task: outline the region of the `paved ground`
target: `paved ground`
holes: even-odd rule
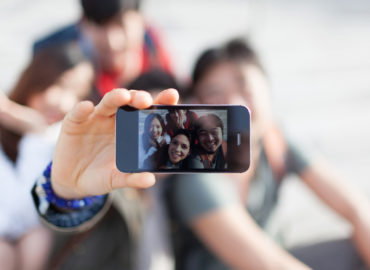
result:
[[[184,78],[189,72],[195,57],[201,49],[235,35],[248,36],[260,51],[263,61],[266,65],[271,78],[276,113],[288,132],[307,147],[316,149],[340,169],[341,174],[350,181],[364,190],[370,197],[370,184],[368,172],[370,157],[370,21],[370,2],[363,0],[314,0],[308,1],[298,0],[211,0],[147,0],[143,9],[150,19],[163,29],[168,41],[169,46],[176,58],[175,66],[179,77]],[[31,41],[39,35],[76,18],[79,12],[75,0],[0,0],[0,89],[9,89],[28,57]],[[304,188],[300,182],[294,179],[283,186],[278,218],[286,244],[292,244],[344,235],[349,232],[348,226],[332,214]]]

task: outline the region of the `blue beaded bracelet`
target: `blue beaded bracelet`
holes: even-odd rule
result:
[[[41,185],[46,194],[45,198],[47,202],[56,206],[59,208],[71,210],[77,210],[90,206],[96,202],[96,201],[101,199],[105,196],[103,195],[102,195],[86,197],[82,199],[64,199],[57,196],[54,192],[52,188],[51,181],[50,182],[51,176],[52,162],[50,162],[46,169],[45,169],[43,173],[44,179],[43,183]]]

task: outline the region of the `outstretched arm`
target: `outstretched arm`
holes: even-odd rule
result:
[[[304,170],[301,175],[307,185],[329,206],[353,225],[353,240],[357,249],[362,256],[368,267],[370,267],[370,201],[362,194],[349,185],[324,162],[320,161],[312,165]]]
[[[244,205],[239,198],[237,190],[234,185],[233,180],[227,177],[211,176],[202,174],[200,175],[182,175],[177,177],[174,181],[173,189],[170,195],[170,199],[180,221],[185,223],[204,244],[211,251],[225,264],[232,269],[259,269],[263,270],[276,269],[307,269],[309,268],[290,255],[271,240],[258,226],[247,211]],[[248,172],[243,174],[244,178]]]
[[[36,133],[44,131],[47,125],[42,115],[36,111],[26,106],[21,105],[8,99],[8,98],[0,89],[0,124],[9,129],[13,131],[21,134],[29,132],[36,132]]]
[[[274,243],[258,226],[253,220],[242,205],[235,204],[215,210],[200,216],[191,223],[191,227],[198,236],[221,260],[234,269],[290,269],[294,270],[310,268],[300,262]]]
[[[51,180],[54,191],[59,196],[66,199],[75,198],[80,198],[93,195],[107,194],[114,189],[128,187],[133,187],[144,188],[153,185],[155,180],[154,175],[150,173],[137,173],[132,174],[122,173],[116,168],[115,161],[115,115],[117,110],[120,106],[127,105],[140,109],[147,108],[153,104],[153,100],[149,93],[142,91],[120,89],[116,89],[106,94],[98,105],[94,107],[91,102],[85,101],[78,103],[72,111],[63,120],[61,133],[58,139],[53,160],[53,164]],[[178,94],[176,90],[172,89],[167,89],[159,94],[154,103],[172,105],[176,104],[178,100]]]

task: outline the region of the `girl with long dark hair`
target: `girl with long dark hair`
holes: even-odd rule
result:
[[[183,129],[178,129],[174,134],[169,144],[162,147],[154,157],[153,155],[153,161],[157,162],[156,167],[158,169],[183,169],[187,167],[186,160],[190,156],[191,150],[192,140],[190,131]]]
[[[144,166],[148,168],[152,166],[150,157],[159,149],[163,146],[169,143],[169,137],[166,133],[165,124],[163,119],[160,114],[156,113],[150,113],[146,118],[144,124],[144,132],[141,139],[142,141],[142,146],[140,150],[140,161],[139,165],[140,167]]]
[[[94,74],[92,65],[86,60],[76,44],[67,44],[62,46],[54,47],[42,50],[33,57],[9,95],[9,97],[1,96],[0,127],[0,169],[1,173],[0,184],[0,260],[2,269],[42,269],[45,264],[50,247],[51,239],[49,232],[44,228],[40,226],[38,216],[33,206],[30,192],[32,185],[52,157],[56,136],[49,137],[50,133],[57,135],[57,130],[50,126],[62,120],[65,114],[80,100],[88,95],[91,89]]]

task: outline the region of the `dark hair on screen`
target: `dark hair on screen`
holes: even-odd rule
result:
[[[120,13],[130,10],[138,10],[140,7],[140,0],[80,0],[83,12],[83,16],[88,20],[93,22],[99,25],[103,25],[112,19]]]
[[[33,57],[28,65],[19,78],[15,86],[11,91],[9,95],[9,99],[19,104],[27,106],[30,99],[34,94],[41,93],[48,89],[52,85],[57,82],[63,73],[83,62],[88,61],[85,57],[77,43],[66,43],[65,44],[47,47],[38,51]],[[14,162],[16,161],[18,153],[18,143],[22,136],[4,127],[0,126],[0,141],[6,155]]]
[[[196,62],[193,70],[192,79],[193,85],[197,84],[199,80],[203,78],[214,66],[222,62],[227,62],[229,61],[239,63],[246,63],[251,64],[256,66],[265,73],[260,61],[256,53],[249,43],[243,39],[239,38],[231,40],[224,45],[220,47],[216,47],[205,50],[198,58]],[[190,88],[190,92],[194,91]]]
[[[215,122],[216,127],[220,127],[223,135],[224,131],[224,128],[223,123],[220,117],[215,114],[209,113],[211,114],[204,115],[200,117],[196,120],[194,130],[195,130],[195,134],[198,134],[199,129],[201,129],[202,128],[204,123],[209,123],[212,121],[214,124]]]
[[[193,140],[192,132],[186,129],[177,129],[174,133],[172,137],[171,138],[171,142],[173,138],[179,135],[183,135],[187,137],[189,141],[190,147],[193,143],[192,138]]]

